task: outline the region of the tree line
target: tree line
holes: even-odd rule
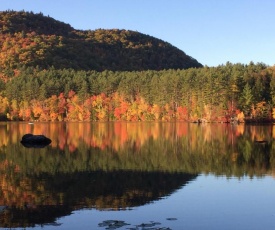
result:
[[[17,120],[60,121],[111,121],[115,120],[136,121],[170,121],[174,120],[191,121],[214,121],[227,122],[233,118],[242,121],[272,121],[275,103],[275,67],[269,67],[262,63],[251,63],[247,65],[227,63],[217,67],[191,68],[186,70],[138,71],[79,71],[71,69],[59,69],[51,68],[47,70],[33,67],[24,67],[9,72],[10,77],[0,83],[0,111],[2,119]]]

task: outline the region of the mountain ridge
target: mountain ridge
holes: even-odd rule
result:
[[[65,23],[43,15],[42,13],[36,14],[32,12],[18,11],[5,11],[0,13],[0,42],[2,45],[0,52],[0,68],[5,69],[11,68],[15,69],[21,66],[38,66],[46,69],[50,67],[54,67],[59,69],[68,68],[79,70],[92,70],[101,71],[105,70],[120,71],[138,71],[149,70],[180,69],[197,68],[204,67],[197,60],[189,56],[179,49],[167,42],[149,35],[134,31],[122,29],[77,30]]]

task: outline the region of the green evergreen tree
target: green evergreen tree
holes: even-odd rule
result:
[[[253,96],[251,88],[248,83],[247,83],[244,88],[241,95],[241,107],[245,115],[246,116],[250,115],[251,107],[253,103]]]

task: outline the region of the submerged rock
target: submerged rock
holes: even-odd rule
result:
[[[48,145],[52,142],[51,139],[50,139],[43,135],[36,135],[30,134],[26,134],[22,137],[21,144],[25,146],[25,147],[42,148]]]

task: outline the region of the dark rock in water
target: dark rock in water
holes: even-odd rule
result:
[[[48,138],[43,135],[36,135],[30,134],[26,134],[22,137],[21,144],[25,146],[25,147],[42,148],[50,144],[51,143],[51,139]]]

